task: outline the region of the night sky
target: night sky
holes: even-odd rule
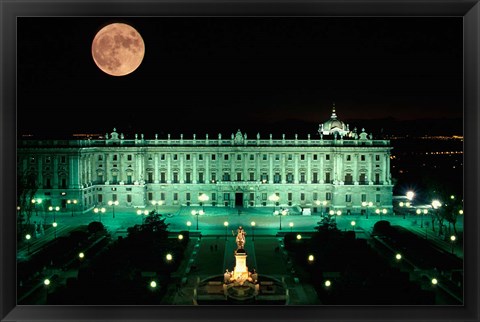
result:
[[[18,18],[17,104],[17,124],[19,134],[27,133],[60,136],[75,133],[104,133],[116,127],[119,132],[153,134],[180,133],[215,134],[222,131],[228,135],[238,128],[249,131],[252,136],[258,132],[315,133],[319,123],[329,119],[333,101],[340,119],[349,122],[389,118],[402,121],[430,118],[462,118],[462,18],[171,18],[114,18],[110,17],[78,18],[23,18]],[[111,22],[122,22],[132,25],[142,36],[146,47],[144,60],[139,68],[128,76],[116,77],[107,75],[96,66],[91,56],[91,44],[95,35],[102,27]]]

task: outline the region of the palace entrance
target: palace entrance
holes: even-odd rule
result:
[[[236,192],[235,195],[235,207],[243,207],[243,193],[241,192]]]

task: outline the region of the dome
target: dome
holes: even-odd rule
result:
[[[323,123],[319,125],[319,133],[323,135],[332,135],[336,132],[342,136],[348,133],[349,132],[348,127],[344,122],[338,119],[336,114],[335,111],[335,103],[333,106],[332,114],[330,118],[330,119]]]

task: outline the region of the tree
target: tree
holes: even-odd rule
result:
[[[17,221],[19,224],[17,226],[19,230],[19,236],[23,236],[24,230],[24,224],[30,225],[30,221],[35,204],[32,203],[32,199],[34,199],[38,188],[35,178],[35,174],[31,172],[26,172],[25,172],[17,176]]]

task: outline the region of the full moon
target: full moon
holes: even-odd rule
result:
[[[145,46],[142,37],[134,28],[129,25],[121,23],[113,23],[102,28],[95,36],[92,45],[92,54],[95,64],[104,72],[113,76],[123,76],[131,73],[137,69],[141,63],[143,59],[145,51]]]

